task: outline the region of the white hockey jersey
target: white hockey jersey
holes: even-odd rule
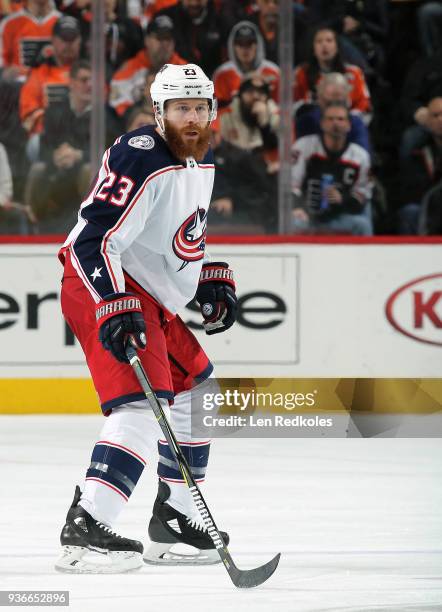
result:
[[[173,315],[194,298],[205,253],[207,217],[214,179],[213,157],[210,150],[200,163],[189,157],[184,164],[173,156],[165,141],[152,126],[147,126],[121,136],[105,154],[91,191],[81,205],[76,225],[70,233],[59,254],[62,261],[65,250],[69,250],[73,265],[97,304],[105,295],[125,291],[125,278],[149,294]]]

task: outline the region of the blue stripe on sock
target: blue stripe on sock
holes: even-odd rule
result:
[[[202,445],[188,445],[182,444],[180,447],[191,469],[193,477],[198,480],[204,479],[210,451],[210,443]],[[159,477],[177,480],[183,480],[181,472],[173,457],[168,445],[158,442],[159,459],[157,473]]]
[[[118,488],[123,493],[129,498],[138,481],[143,471],[144,467],[143,463],[130,454],[121,449],[103,444],[97,444],[94,448],[91,459],[91,464],[87,471],[86,478],[90,477],[99,478]]]

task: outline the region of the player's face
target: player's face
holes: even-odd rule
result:
[[[334,32],[330,30],[321,30],[315,35],[314,42],[314,54],[318,61],[330,61],[334,58],[337,53],[337,44],[336,37]]]
[[[196,159],[202,159],[207,151],[210,139],[209,112],[208,100],[194,99],[180,99],[167,101],[164,117],[165,131],[166,140],[175,155],[180,159],[184,159],[187,157],[193,157]]]
[[[195,99],[179,99],[168,101],[166,109],[165,118],[178,130],[182,132],[183,137],[191,140],[197,138],[198,134],[198,130],[206,126],[209,120],[209,106],[207,100]]]
[[[429,126],[430,130],[434,135],[438,137],[442,137],[442,98],[436,98],[431,101],[428,107],[429,115]]]
[[[344,108],[334,107],[325,111],[324,116],[321,122],[321,127],[324,133],[334,137],[345,136],[350,130],[350,123],[347,111]]]

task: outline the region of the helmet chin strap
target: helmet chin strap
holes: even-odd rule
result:
[[[162,136],[165,137],[165,131],[164,120],[162,114],[158,111],[156,111],[154,116],[155,118],[156,123],[159,129]]]

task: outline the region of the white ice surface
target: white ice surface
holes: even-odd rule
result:
[[[279,551],[283,554],[277,572],[261,588],[236,590],[222,566],[167,568],[145,567],[135,574],[112,576],[61,575],[52,566],[59,553],[58,537],[77,482],[81,484],[103,417],[79,416],[0,417],[0,447],[1,491],[0,514],[0,589],[70,590],[70,610],[103,612],[196,611],[298,612],[341,611],[442,611],[442,441],[438,439],[222,439],[213,444],[205,494],[218,525],[231,533],[230,552],[241,568],[249,568],[264,563]],[[156,493],[155,465],[148,466],[116,528],[124,535],[145,540],[150,509]]]

